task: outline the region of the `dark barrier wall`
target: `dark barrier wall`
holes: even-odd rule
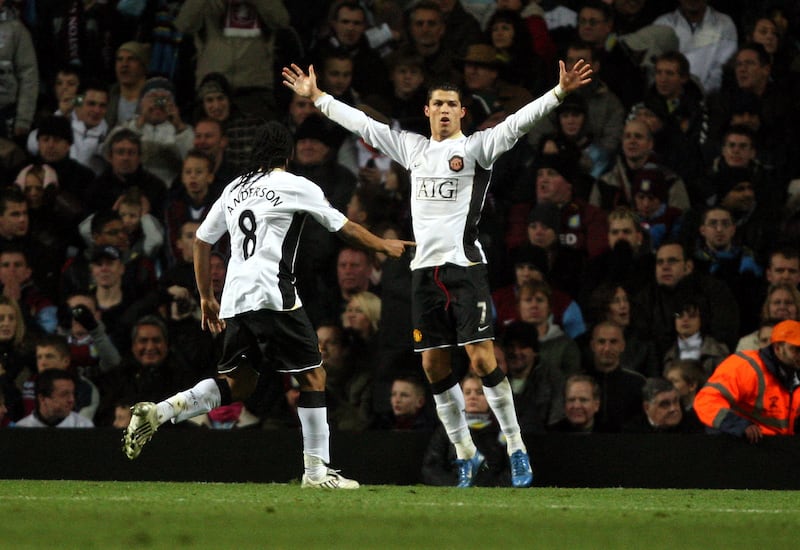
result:
[[[161,430],[136,461],[129,461],[120,450],[120,432],[115,430],[8,429],[0,432],[0,478],[55,479],[249,482],[287,482],[299,478],[301,473],[300,434],[294,431],[212,431],[184,429]],[[728,437],[665,435],[602,435],[580,436],[555,434],[526,438],[531,453],[536,485],[570,487],[726,488],[749,489],[800,489],[800,476],[796,473],[800,458],[800,439],[768,437],[756,446]],[[333,433],[332,450],[333,466],[365,484],[417,484],[428,434],[395,432]]]

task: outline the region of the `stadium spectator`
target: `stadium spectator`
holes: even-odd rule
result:
[[[625,288],[627,293],[634,294],[643,288],[649,280],[649,274],[653,272],[655,260],[654,255],[645,241],[645,236],[639,218],[630,207],[620,206],[611,211],[608,217],[609,228],[607,237],[608,249],[588,262],[582,276],[580,300],[582,304],[589,304],[588,296],[602,283],[616,284]]]
[[[238,168],[230,161],[229,146],[229,139],[225,133],[223,124],[217,120],[205,117],[198,120],[195,125],[195,138],[193,144],[193,148],[203,152],[211,158],[212,162],[211,168],[214,179],[212,187],[214,198],[218,197],[224,187],[238,175]]]
[[[610,3],[599,0],[589,0],[584,2],[578,13],[577,30],[579,38],[593,47],[594,53],[592,64],[597,74],[620,100],[626,109],[642,99],[645,86],[644,76],[638,62],[632,58],[632,53],[619,39],[616,30],[614,12]]]
[[[397,377],[392,382],[390,398],[391,408],[391,413],[377,416],[372,427],[376,429],[382,429],[412,431],[432,431],[437,424],[429,415],[426,409],[426,391],[424,382],[417,377],[411,376]]]
[[[37,130],[37,139],[38,153],[34,159],[34,164],[48,164],[56,171],[59,187],[77,199],[82,199],[95,176],[93,171],[70,157],[70,149],[73,142],[73,133],[70,120],[63,116],[50,115],[41,121]]]
[[[6,38],[0,47],[0,62],[4,68],[0,82],[0,136],[10,140],[19,140],[21,144],[32,126],[40,84],[36,54],[30,33],[24,23],[18,18],[15,6],[9,5],[3,0],[0,4],[0,34]]]
[[[332,7],[328,24],[332,32],[327,38],[317,44],[309,54],[310,59],[315,63],[325,57],[325,51],[339,50],[347,54],[353,60],[353,88],[363,95],[374,94],[386,94],[388,90],[387,70],[379,53],[371,47],[365,33],[367,26],[367,14],[363,5],[356,1],[339,1]]]
[[[173,256],[178,257],[177,247],[181,229],[184,223],[190,221],[202,222],[214,202],[219,197],[212,190],[212,185],[214,181],[213,162],[209,155],[197,149],[191,149],[183,161],[183,168],[181,174],[181,184],[173,189],[165,207],[167,238]]]
[[[654,20],[653,24],[671,27],[678,37],[680,45],[679,49],[689,60],[691,73],[697,77],[706,94],[718,91],[722,82],[722,66],[734,55],[737,45],[737,29],[731,17],[709,6],[707,0],[678,0],[679,7],[674,11],[660,16]]]
[[[682,300],[675,313],[675,332],[677,336],[676,341],[667,351],[664,356],[662,362],[665,370],[674,360],[695,360],[700,362],[706,374],[710,375],[719,363],[730,354],[728,347],[707,334],[704,325],[707,316],[706,312],[702,310],[698,299],[690,296]]]
[[[564,418],[548,427],[548,431],[582,434],[589,434],[594,432],[595,426],[595,417],[600,408],[600,388],[594,378],[585,374],[575,374],[568,377],[565,383],[564,394]]]
[[[600,387],[600,409],[595,418],[596,423],[595,432],[620,432],[623,426],[641,411],[641,390],[646,380],[644,376],[625,367],[621,362],[621,356],[626,344],[622,328],[610,321],[604,321],[595,325],[592,332],[591,347],[593,358],[587,372],[593,377]]]
[[[705,383],[708,377],[699,361],[695,360],[677,360],[665,367],[663,375],[665,379],[671,382],[678,392],[684,412],[687,415],[696,417],[693,407],[696,394]],[[767,337],[767,346],[770,340]]]
[[[651,341],[640,338],[633,329],[632,316],[637,314],[631,306],[628,293],[624,286],[613,283],[603,283],[596,288],[590,296],[589,301],[590,320],[592,325],[606,321],[612,322],[622,328],[625,341],[625,348],[621,355],[620,362],[629,369],[639,373],[646,377],[657,376],[660,372],[660,361],[656,356],[654,347]],[[592,360],[591,341],[587,334],[578,341],[582,351],[584,364],[591,364]]]
[[[443,42],[446,29],[444,15],[437,1],[424,0],[413,5],[406,13],[406,27],[408,34],[408,42],[398,50],[406,55],[418,54],[424,59],[425,79],[427,85],[442,81],[459,82],[460,78],[453,65],[460,52],[454,51]]]
[[[101,393],[101,402],[95,418],[97,424],[105,426],[113,423],[115,403],[120,399],[127,398],[136,400],[145,396],[159,396],[163,398],[173,394],[188,383],[193,377],[193,371],[171,347],[167,325],[161,317],[156,315],[146,315],[135,321],[129,339],[129,345],[119,367],[98,377],[96,381]]]
[[[551,287],[545,282],[530,281],[520,287],[518,301],[519,321],[535,327],[537,331],[539,347],[537,351],[542,362],[561,371],[563,378],[580,370],[580,352],[574,341],[565,334],[561,327],[555,324],[552,319],[552,294]]]
[[[725,284],[718,280],[706,275],[694,272],[692,259],[687,256],[684,246],[678,242],[665,241],[656,252],[655,278],[644,288],[633,297],[632,303],[637,314],[633,319],[634,327],[639,337],[652,340],[655,346],[657,357],[663,357],[669,347],[673,344],[674,326],[674,316],[677,312],[679,298],[687,293],[699,297],[703,302],[702,306],[709,314],[708,333],[731,349],[738,339],[739,309],[735,298]]]
[[[493,13],[486,26],[485,36],[488,42],[497,50],[499,59],[503,62],[500,68],[500,78],[511,84],[521,86],[537,97],[545,91],[549,83],[546,74],[545,67],[550,65],[545,63],[535,49],[531,33],[519,13],[511,9],[499,9]],[[547,38],[547,33],[545,29],[537,37],[543,35]]]
[[[204,76],[198,87],[197,95],[201,103],[202,116],[197,117],[195,128],[195,147],[212,154],[213,158],[218,159],[218,152],[213,150],[210,142],[216,142],[216,131],[213,136],[207,136],[207,127],[203,133],[198,128],[204,118],[215,120],[222,125],[222,132],[219,139],[225,141],[216,146],[224,151],[224,161],[215,166],[215,174],[219,173],[218,179],[225,185],[242,170],[248,162],[254,136],[261,119],[256,111],[246,111],[232,102],[234,93],[226,76],[219,73],[209,73]]]
[[[612,157],[617,152],[620,142],[625,116],[625,109],[620,101],[603,80],[593,76],[592,82],[577,92],[585,101],[587,108],[587,117],[589,124],[587,131],[592,134],[594,143],[603,149],[608,157]],[[582,42],[573,42],[567,47],[565,61],[567,67],[573,67],[578,60],[582,59],[592,66],[595,57],[592,46]],[[528,141],[535,146],[540,140],[543,135],[554,132],[557,126],[555,113],[541,119],[528,134]]]
[[[117,48],[114,67],[116,79],[109,92],[109,99],[106,120],[110,128],[125,124],[136,116],[137,109],[142,90],[146,81],[147,68],[149,64],[150,44],[133,41],[129,41],[122,44]]]
[[[646,163],[643,167],[633,172],[631,179],[631,191],[633,198],[633,208],[647,237],[646,239],[652,250],[656,250],[664,240],[677,238],[683,213],[682,211],[668,204],[668,185],[664,172],[656,165]]]
[[[798,388],[796,371],[800,369],[800,322],[786,319],[774,327],[770,340],[770,345],[759,350],[740,352],[729,357],[719,365],[704,387],[698,392],[694,406],[700,420],[711,430],[745,438],[751,443],[756,443],[766,435],[791,435],[795,433],[795,424]]]
[[[7,420],[16,421],[23,417],[23,410],[21,396],[16,381],[25,368],[32,366],[35,362],[35,357],[30,343],[26,336],[26,328],[20,308],[16,301],[0,294],[0,388],[5,396],[5,403],[8,410]]]
[[[275,117],[274,80],[273,65],[275,61],[275,31],[289,25],[289,15],[282,2],[275,0],[252,0],[246,3],[236,3],[201,0],[187,0],[181,4],[173,23],[176,29],[182,33],[194,35],[197,50],[196,67],[196,81],[201,82],[204,76],[212,72],[230,76],[230,85],[236,92],[235,97],[228,96],[243,112],[266,118]]]
[[[105,327],[100,318],[95,297],[88,294],[74,294],[66,297],[59,313],[60,332],[65,334],[70,350],[70,364],[79,372],[92,379],[101,373],[109,371],[117,367],[121,360],[120,354],[107,333]]]
[[[24,249],[15,249],[8,247],[0,252],[0,280],[3,295],[15,299],[22,309],[26,325],[37,332],[52,333],[56,330],[57,322],[56,307],[51,298],[45,294],[34,281],[33,272]]]
[[[158,177],[142,166],[142,151],[143,146],[141,136],[136,132],[124,127],[113,130],[104,144],[104,153],[108,163],[107,169],[90,183],[82,196],[89,211],[94,212],[112,208],[119,196],[132,187],[136,187],[147,199],[147,211],[160,220],[163,216],[163,207],[167,194],[166,184]]]
[[[574,186],[578,181],[577,167],[573,164],[576,160],[561,154],[544,154],[537,160],[536,195],[538,203],[552,203],[558,206],[560,213],[560,224],[557,230],[561,246],[569,247],[586,254],[591,259],[604,251],[607,245],[607,236],[608,228],[606,214],[598,208],[589,204],[574,193]]]
[[[127,123],[125,127],[137,133],[141,138],[141,164],[164,182],[166,186],[170,186],[180,172],[182,160],[192,146],[194,139],[193,128],[184,122],[175,101],[175,87],[168,79],[161,77],[154,77],[147,80],[142,90],[138,107],[138,115]]]
[[[92,421],[100,399],[98,388],[90,380],[79,373],[70,363],[71,358],[69,345],[64,337],[59,335],[47,335],[37,340],[35,348],[36,358],[36,371],[22,385],[23,402],[26,415],[32,413],[36,407],[37,399],[35,388],[36,382],[41,373],[49,369],[57,369],[71,373],[75,384],[75,412]]]
[[[123,229],[127,235],[129,246],[128,254],[133,257],[143,256],[149,259],[155,264],[159,264],[164,243],[164,228],[161,222],[154,216],[144,210],[148,200],[144,197],[137,188],[131,188],[121,195],[117,201],[117,210],[123,223]]]
[[[38,239],[43,236],[42,232],[32,235],[27,203],[25,195],[15,186],[6,186],[0,190],[0,250],[12,250],[22,251],[26,253],[35,283],[39,286],[46,295],[55,295],[58,266],[63,260],[65,252],[64,248],[58,246],[63,243],[53,235],[48,239]]]
[[[609,211],[618,206],[634,206],[634,200],[631,182],[632,175],[647,164],[653,162],[653,152],[654,142],[651,130],[643,121],[634,119],[626,122],[623,129],[621,151],[617,156],[610,171],[602,175],[593,188],[589,199],[589,203]],[[661,169],[668,184],[668,205],[683,210],[689,209],[690,202],[686,187],[681,179],[673,172],[662,165]]]
[[[598,178],[610,169],[612,157],[605,150],[594,143],[593,137],[588,130],[589,125],[585,101],[581,96],[573,95],[568,97],[555,110],[558,117],[557,122],[557,132],[556,137],[574,144],[582,152],[581,167],[593,178]]]
[[[47,427],[66,428],[91,428],[95,426],[91,420],[79,414],[74,411],[76,386],[74,376],[65,370],[57,369],[48,369],[38,375],[35,386],[36,402],[36,407],[34,411],[17,422],[16,426],[22,428],[43,428]]]
[[[514,322],[506,328],[502,338],[502,347],[508,367],[508,377],[514,396],[515,407],[522,432],[527,434],[544,433],[547,426],[559,422],[564,416],[564,381],[566,377],[559,364],[553,361],[541,351],[541,344],[536,327],[524,322]]]
[[[685,415],[683,409],[678,391],[671,382],[662,378],[649,378],[645,383],[642,389],[642,413],[628,422],[624,427],[624,431],[631,433],[697,433],[703,431],[703,426],[698,421],[693,424],[689,423],[692,417]]]

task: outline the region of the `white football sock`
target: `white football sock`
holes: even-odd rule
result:
[[[465,404],[463,393],[460,385],[455,384],[450,388],[439,394],[434,394],[437,414],[445,429],[451,442],[455,446],[457,457],[461,459],[471,459],[477,451],[470,434],[464,410]]]
[[[511,387],[507,379],[503,379],[500,383],[495,386],[484,386],[484,394],[496,418],[507,441],[507,450],[509,455],[518,450],[527,451],[521,436],[520,429],[515,409]]]
[[[322,479],[327,472],[327,465],[330,461],[329,452],[329,427],[327,421],[327,407],[298,407],[297,410],[301,425],[302,434],[305,472],[311,479],[317,481]]]
[[[221,405],[221,396],[216,381],[210,378],[199,381],[193,388],[180,392],[156,405],[159,424],[162,424],[169,420],[175,423],[206,413]]]

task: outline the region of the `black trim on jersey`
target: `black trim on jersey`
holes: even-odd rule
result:
[[[475,165],[475,175],[473,179],[472,194],[468,211],[463,238],[463,245],[466,258],[471,262],[482,262],[482,258],[479,250],[475,245],[478,235],[478,224],[481,217],[481,213],[490,182],[492,172],[479,166],[476,162]]]
[[[294,269],[295,261],[299,240],[307,215],[306,213],[295,213],[291,223],[284,237],[282,245],[281,259],[278,264],[279,268],[278,275],[278,287],[282,297],[283,309],[288,310],[295,308],[296,297]]]

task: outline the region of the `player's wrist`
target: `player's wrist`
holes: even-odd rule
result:
[[[559,103],[563,101],[567,94],[567,93],[562,87],[559,82],[553,89],[552,92],[553,94],[556,98]]]

